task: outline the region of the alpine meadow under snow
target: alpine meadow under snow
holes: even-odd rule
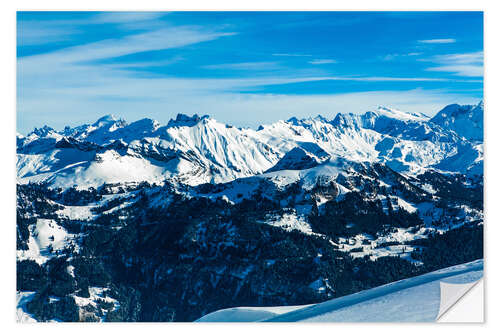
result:
[[[165,125],[147,118],[131,123],[109,115],[89,124],[58,130],[45,126],[25,135],[17,134],[17,280],[19,321],[193,321],[201,317],[227,321],[240,316],[246,320],[281,319],[322,321],[359,320],[359,312],[377,308],[377,302],[350,306],[295,319],[282,313],[302,313],[298,306],[340,300],[354,293],[483,257],[483,102],[476,105],[449,105],[431,118],[421,113],[411,113],[383,107],[361,114],[338,113],[332,120],[321,116],[263,124],[256,129],[235,127],[205,116],[179,114]],[[435,319],[434,310],[399,318],[393,312],[387,319],[397,321],[422,321]],[[214,312],[236,307],[247,307],[237,311]],[[419,298],[424,288],[407,297]]]

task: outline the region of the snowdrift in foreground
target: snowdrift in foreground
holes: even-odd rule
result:
[[[477,281],[483,277],[483,259],[471,262],[447,268],[408,279],[402,280],[321,303],[310,305],[278,307],[240,307],[220,310],[206,315],[196,321],[201,322],[240,322],[257,321],[288,322],[304,321],[309,322],[434,322],[440,312],[440,283],[457,284],[463,284]]]

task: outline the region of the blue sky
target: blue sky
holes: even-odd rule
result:
[[[220,121],[239,126],[256,126],[293,116],[306,117],[321,114],[331,119],[338,112],[362,113],[381,105],[432,115],[445,105],[452,103],[477,103],[483,95],[483,17],[481,12],[163,12],[17,12],[17,126],[19,132],[25,134],[34,128],[47,124],[57,129],[94,121],[100,116],[111,113],[130,122],[146,117],[165,123],[178,113],[210,115]]]

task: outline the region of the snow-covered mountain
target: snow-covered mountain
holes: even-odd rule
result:
[[[46,126],[35,130],[26,136],[17,135],[17,159],[18,183],[47,182],[53,186],[65,188],[76,185],[82,188],[97,187],[105,183],[137,183],[143,181],[160,184],[167,180],[192,185],[227,182],[235,179],[277,170],[310,168],[333,158],[340,157],[355,161],[382,162],[399,172],[414,175],[432,169],[469,174],[482,174],[482,141],[478,140],[478,135],[463,137],[460,125],[465,116],[475,120],[482,133],[482,103],[475,107],[448,106],[432,119],[422,114],[409,113],[382,107],[362,115],[339,113],[332,121],[321,117],[302,119],[292,118],[287,121],[279,121],[273,124],[260,126],[258,130],[238,128],[218,122],[207,116],[188,116],[180,114],[164,127],[152,119],[143,119],[129,124],[112,116],[106,116],[89,125],[83,125],[58,131]],[[450,109],[459,111],[453,113],[443,112]],[[466,114],[459,110],[468,110]]]
[[[342,299],[361,291],[483,257],[483,212],[482,141],[468,139],[447,126],[438,124],[423,114],[409,113],[382,107],[362,115],[340,113],[330,120],[320,116],[303,119],[292,118],[260,127],[256,130],[223,124],[207,116],[188,116],[180,114],[165,125],[147,118],[131,123],[108,115],[92,123],[58,131],[46,126],[25,135],[17,134],[17,312],[19,321],[191,321],[218,310],[242,306],[281,306],[257,315],[285,313],[302,304],[314,304],[331,310],[328,300]],[[316,315],[314,320],[331,319],[346,309]]]
[[[484,133],[483,123],[484,113],[484,106],[482,101],[476,105],[460,105],[456,104],[448,105],[436,114],[431,120],[432,122],[437,124],[444,128],[451,129],[461,136],[472,141],[483,141]]]

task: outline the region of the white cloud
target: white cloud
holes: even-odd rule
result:
[[[453,62],[451,63],[459,64],[482,63],[483,61],[484,55],[483,51],[479,51],[477,52],[457,54],[439,55],[433,57],[434,62],[446,63]]]
[[[105,13],[100,13],[94,16],[92,19],[95,23],[125,23],[142,21],[155,20],[165,15],[165,12],[103,12]]]
[[[258,70],[275,69],[281,67],[275,62],[247,62],[243,63],[231,63],[221,64],[207,65],[202,68],[209,69],[218,69],[241,70]]]
[[[258,114],[260,121],[269,121],[279,115],[303,115],[317,109],[319,113],[331,111],[332,107],[347,103],[350,112],[363,107],[361,100],[350,100],[334,95],[325,95],[293,96],[259,93],[260,86],[319,81],[399,82],[460,81],[451,79],[431,78],[314,76],[304,77],[259,77],[223,79],[165,77],[161,76],[140,76],[115,64],[95,64],[81,61],[95,58],[95,54],[82,59],[72,51],[64,54],[52,53],[55,59],[51,59],[49,54],[27,57],[18,59],[18,131],[24,132],[48,122],[52,126],[60,128],[67,124],[75,125],[79,122],[87,121],[106,113],[115,113],[131,120],[149,116],[165,122],[178,112],[191,113],[208,113],[223,121],[230,121],[238,125],[238,117],[241,117],[240,124],[251,121]],[[372,103],[383,104],[389,103],[393,95],[379,91],[379,96],[388,96],[385,103],[381,97],[374,98],[374,94],[347,95],[355,99],[365,96],[363,103],[369,103],[372,96]],[[410,108],[425,104],[424,94],[418,94],[419,98],[406,99]],[[395,105],[403,109],[405,99],[401,97]],[[242,90],[255,92],[251,94],[239,94]],[[79,59],[78,63],[66,62],[70,59]],[[328,104],[336,101],[343,101],[336,104]],[[241,112],[248,112],[247,116]]]
[[[315,59],[308,62],[309,63],[315,65],[327,64],[336,63],[337,63],[337,61],[332,59]]]
[[[250,94],[216,91],[207,91],[186,89],[187,81],[179,90],[173,87],[179,83],[174,81],[163,89],[157,85],[144,84],[133,87],[128,84],[119,87],[117,94],[122,99],[101,99],[90,91],[86,94],[79,90],[67,89],[41,96],[38,100],[24,103],[21,107],[23,112],[18,114],[19,119],[18,124],[22,124],[26,127],[17,129],[22,132],[45,123],[57,128],[93,121],[104,114],[112,113],[131,121],[146,117],[153,118],[165,124],[179,112],[190,114],[208,114],[219,121],[239,126],[249,126],[254,128],[263,123],[269,123],[282,119],[287,119],[292,116],[307,117],[313,114],[321,114],[331,119],[339,112],[346,113],[362,113],[382,105],[392,107],[410,112],[422,112],[431,116],[446,105],[454,103],[469,104],[477,103],[477,98],[468,98],[438,90],[374,91],[321,95]],[[38,123],[24,124],[24,117],[29,113],[31,119],[41,118]],[[41,109],[50,111],[52,116],[39,117]]]
[[[377,82],[480,82],[477,80],[462,80],[443,78],[437,78],[415,77],[376,77],[378,76],[362,77],[348,76],[342,77],[327,76],[323,77],[309,78],[308,81],[332,80],[333,81],[344,81]]]
[[[205,31],[196,27],[171,27],[138,34],[129,35],[119,39],[110,39],[58,50],[52,52],[18,58],[17,62],[18,106],[18,117],[28,114],[34,119],[38,119],[42,115],[49,119],[62,115],[77,116],[76,111],[68,114],[68,110],[81,110],[90,107],[99,108],[95,101],[100,100],[103,106],[108,105],[104,100],[118,101],[125,106],[127,99],[146,101],[150,98],[155,98],[170,91],[174,92],[179,89],[189,89],[182,86],[183,82],[149,80],[134,73],[125,69],[127,64],[93,64],[95,60],[117,57],[140,52],[181,47],[201,42],[208,41],[235,34],[231,33]],[[159,65],[168,65],[170,60],[155,62]],[[64,113],[60,107],[69,107]],[[142,65],[134,62],[135,67]],[[28,123],[20,126],[32,126]],[[178,61],[175,57],[170,61]],[[64,95],[68,93],[74,96]]]
[[[389,104],[412,111],[419,105],[424,111],[430,104],[435,105],[440,101],[445,99],[450,102],[459,101],[442,93],[414,92],[407,94],[392,92],[379,92],[332,95],[310,95],[296,96],[259,93],[260,86],[329,80],[333,81],[404,82],[447,81],[461,81],[451,79],[431,78],[314,76],[302,77],[259,77],[223,79],[165,77],[161,76],[140,76],[116,64],[96,64],[86,61],[102,56],[102,51],[95,51],[95,45],[87,48],[82,47],[75,49],[21,58],[18,62],[18,131],[25,132],[45,123],[58,128],[68,124],[73,125],[91,120],[107,113],[114,113],[132,121],[147,116],[166,122],[178,112],[191,113],[208,113],[220,120],[242,125],[253,125],[256,120],[268,122],[292,115],[304,116],[311,112],[328,114],[335,110],[352,112],[364,110],[368,105]],[[240,90],[255,91],[250,94],[240,94]],[[106,52],[108,56],[117,54]],[[130,49],[137,50],[135,45]]]
[[[129,35],[119,39],[110,39],[63,49],[49,53],[19,58],[18,63],[28,71],[44,71],[48,69],[42,66],[49,66],[75,65],[78,63],[91,61],[100,59],[117,57],[140,52],[176,48],[207,41],[213,40],[221,37],[234,35],[236,33],[211,32],[191,27],[171,27],[138,34]]]
[[[30,20],[23,17],[18,17],[17,24],[17,37],[18,45],[39,45],[69,40],[76,34],[81,32],[88,26],[98,24],[114,24],[123,29],[128,30],[132,29],[135,30],[139,29],[146,30],[156,30],[167,27],[167,23],[158,19],[169,13],[163,12],[107,12],[90,15],[83,11],[72,19],[40,20]]]
[[[70,40],[72,35],[80,32],[76,25],[62,25],[48,21],[30,21],[18,20],[17,25],[17,44],[21,46],[30,45],[40,45],[68,40]]]
[[[160,19],[169,12],[103,12],[105,13],[100,13],[88,19],[88,24],[114,24],[120,29],[129,31],[132,30],[142,30],[144,31],[158,29],[168,27],[168,23]]]
[[[444,39],[435,39],[421,40],[417,41],[420,43],[429,44],[442,44],[455,43],[456,41],[456,39],[448,38]]]
[[[448,65],[450,66],[445,66],[431,67],[426,69],[426,70],[431,71],[446,72],[450,72],[454,74],[454,75],[470,77],[478,77],[483,76],[483,66],[477,65]]]
[[[390,61],[400,57],[408,57],[417,56],[421,54],[422,53],[416,52],[412,52],[410,53],[406,53],[400,54],[402,53],[396,53],[388,54],[382,57],[381,59],[385,61]]]
[[[135,68],[158,67],[168,66],[179,62],[185,59],[183,58],[184,57],[176,56],[178,57],[173,57],[169,59],[166,59],[154,61],[131,62],[121,62],[105,64],[100,64],[105,68],[111,68],[122,69],[131,68],[129,69]]]
[[[423,59],[423,61],[428,61],[433,62],[439,66],[436,66],[427,68],[426,70],[430,71],[449,72],[459,76],[470,77],[479,77],[483,76],[483,52],[481,51],[476,52],[459,54],[438,55],[428,59]]]
[[[398,57],[400,55],[398,54],[388,54],[383,57],[382,56],[382,60],[387,61],[391,61]]]
[[[271,55],[273,56],[288,57],[310,57],[313,56],[308,54],[304,54],[286,53],[275,53]]]
[[[114,113],[132,121],[147,116],[166,122],[178,112],[191,113],[209,113],[219,120],[240,125],[256,125],[257,121],[268,122],[289,117],[290,115],[305,116],[312,112],[330,115],[339,111],[346,112],[364,111],[372,105],[387,104],[412,111],[419,107],[424,111],[436,109],[446,102],[460,102],[457,98],[444,92],[413,91],[409,92],[369,92],[328,95],[291,95],[258,93],[261,86],[326,80],[337,81],[399,82],[460,81],[440,78],[410,77],[315,76],[288,76],[211,79],[167,77],[158,75],[141,75],[125,69],[123,64],[95,64],[94,61],[140,52],[181,47],[233,35],[234,33],[208,31],[197,27],[182,27],[168,27],[138,34],[129,35],[119,39],[111,39],[63,49],[48,53],[19,58],[17,63],[18,79],[18,130],[23,132],[46,123],[57,128],[91,120],[107,113]],[[275,62],[215,64],[226,68],[253,69],[276,66]],[[333,63],[332,59],[315,59],[324,63]],[[254,91],[250,94],[240,94],[240,90]],[[465,61],[460,57],[454,61]],[[162,64],[169,65],[169,59]]]

